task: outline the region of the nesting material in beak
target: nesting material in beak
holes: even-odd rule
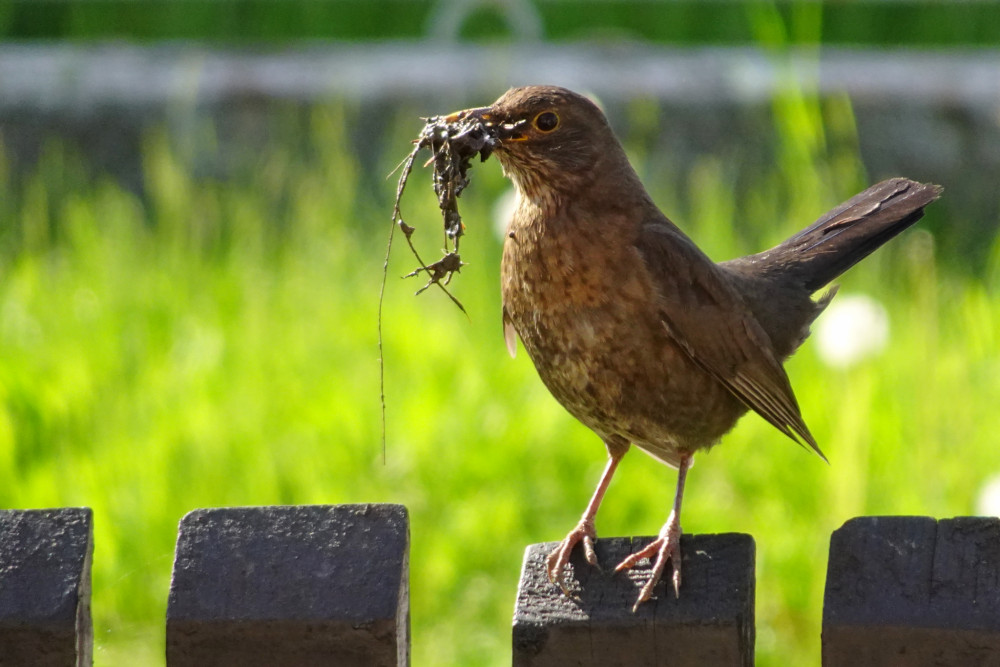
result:
[[[478,108],[473,108],[455,112],[444,117],[443,120],[446,124],[454,124],[471,117],[481,121],[486,125],[490,125],[492,120],[490,115],[491,107],[482,107]]]
[[[458,210],[458,198],[469,182],[468,172],[471,167],[471,161],[477,154],[484,162],[499,144],[499,128],[494,124],[491,106],[458,111],[447,115],[424,118],[425,125],[414,144],[414,148],[403,162],[393,213],[393,221],[402,230],[419,265],[408,277],[424,274],[429,281],[418,290],[418,294],[432,285],[437,285],[464,311],[462,305],[446,288],[454,273],[458,272],[463,264],[458,254],[459,242],[466,229]],[[433,167],[432,182],[444,223],[444,241],[445,255],[436,262],[424,263],[410,240],[415,229],[404,222],[400,209],[400,200],[417,154],[424,148],[430,149],[431,157],[427,164]]]
[[[482,107],[457,111],[442,118],[443,122],[450,125],[478,121],[487,131],[496,144],[491,146],[491,151],[506,141],[520,141],[526,138],[520,130],[527,122],[523,119],[513,121],[501,120],[491,107]],[[487,157],[488,153],[481,156],[484,161]]]

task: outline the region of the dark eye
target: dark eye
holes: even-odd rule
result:
[[[550,111],[544,112],[535,117],[533,124],[540,132],[550,132],[556,129],[559,124],[559,118],[556,113]]]

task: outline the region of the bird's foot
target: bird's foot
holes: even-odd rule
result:
[[[582,542],[586,561],[597,568],[598,563],[594,547],[594,540],[596,540],[596,531],[592,520],[582,519],[578,524],[547,557],[547,573],[551,582],[559,586],[563,593],[569,597],[573,597],[566,584],[565,575],[568,562],[573,549],[577,544]]]
[[[629,556],[616,567],[616,572],[631,568],[644,558],[651,558],[656,554],[656,559],[650,577],[640,591],[639,596],[633,608],[633,613],[637,610],[640,604],[650,599],[653,589],[662,576],[667,560],[670,560],[673,568],[672,580],[675,597],[679,597],[679,589],[681,581],[681,564],[680,539],[682,532],[676,513],[672,512],[667,522],[660,531],[658,538],[641,550]]]

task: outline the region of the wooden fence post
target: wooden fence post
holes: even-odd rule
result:
[[[654,598],[632,613],[632,606],[651,565],[644,564],[626,573],[614,574],[613,565],[650,542],[653,538],[614,538],[597,540],[596,549],[601,569],[587,565],[578,548],[571,559],[577,599],[567,598],[546,576],[545,559],[556,543],[530,545],[526,551],[515,611],[513,631],[513,667],[557,667],[574,666],[656,665],[712,667],[726,665],[745,667],[754,665],[754,575],[755,545],[751,536],[740,534],[715,535],[684,535],[681,542],[683,578],[679,600],[664,581],[657,586]]]
[[[92,511],[87,507],[35,510],[0,510],[0,667],[31,665],[37,667],[89,667],[92,663],[92,627],[90,610],[91,560],[93,548]]]
[[[823,617],[822,655],[824,667],[865,667],[877,665],[935,666],[1000,665],[1000,519],[971,517],[939,520],[927,517],[863,517],[850,520],[832,534]]]
[[[361,504],[357,505],[204,509],[191,512],[181,520],[167,612],[167,667],[216,666],[263,667],[336,665],[373,667],[409,665],[408,514],[402,505]]]

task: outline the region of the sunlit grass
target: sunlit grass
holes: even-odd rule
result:
[[[97,665],[162,664],[163,623],[177,520],[194,507],[283,503],[399,502],[411,509],[413,653],[415,665],[509,665],[510,619],[523,548],[529,543],[560,538],[579,516],[605,458],[600,441],[561,410],[538,380],[525,354],[507,358],[499,319],[499,241],[492,231],[491,207],[506,187],[495,162],[476,166],[462,208],[469,230],[463,246],[464,269],[452,285],[469,312],[467,318],[435,289],[413,298],[418,283],[396,279],[416,265],[399,243],[390,265],[384,321],[388,423],[386,457],[382,464],[375,315],[393,181],[367,180],[347,133],[351,110],[335,106],[315,112],[307,125],[307,154],[280,143],[261,153],[251,173],[225,180],[194,176],[182,151],[164,134],[152,134],[145,147],[148,196],[143,201],[108,182],[89,180],[66,152],[53,147],[22,189],[4,186],[5,213],[0,272],[0,507],[88,506],[95,508],[94,608]],[[884,304],[890,317],[890,345],[882,354],[842,371],[826,368],[809,345],[788,365],[805,417],[831,462],[829,466],[750,416],[717,449],[698,457],[688,486],[684,523],[689,532],[747,531],[757,539],[758,660],[761,665],[816,664],[828,534],[854,514],[969,514],[981,482],[998,470],[994,436],[1000,426],[1000,307],[996,300],[1000,271],[981,279],[957,278],[939,266],[931,236],[915,230],[857,268],[842,281],[844,290],[869,294]],[[683,167],[684,178],[669,180],[631,146],[657,200],[717,259],[752,251],[804,225],[863,185],[848,104],[837,100],[805,109],[801,100],[774,107],[780,123],[814,138],[813,149],[747,176],[713,155]],[[625,460],[597,522],[601,535],[653,534],[665,519],[675,473],[634,452]],[[412,179],[403,211],[430,257],[437,251],[440,221],[423,171]],[[387,174],[420,124],[413,113],[396,123],[375,163]]]

